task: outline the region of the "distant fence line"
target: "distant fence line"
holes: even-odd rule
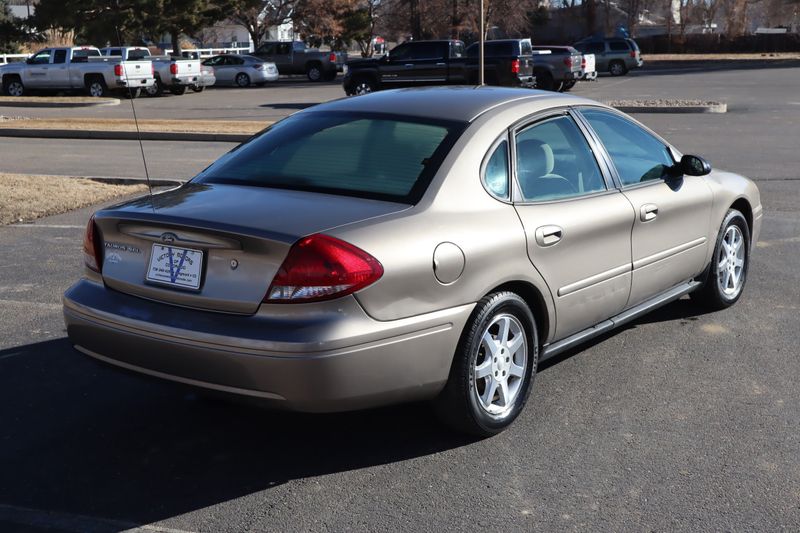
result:
[[[234,53],[237,54],[247,54],[251,52],[250,47],[241,47],[239,48],[214,48],[192,49],[186,49],[181,52],[197,52],[200,57],[208,57],[220,54]],[[172,55],[173,49],[165,49],[164,53],[168,55]]]
[[[0,65],[1,65],[13,62],[22,61],[28,58],[30,54],[0,54]]]
[[[678,34],[641,37],[635,37],[636,41],[643,53],[653,54],[662,53],[694,53],[739,52],[743,53],[800,52],[800,34],[756,34],[742,36],[730,39],[723,34],[687,34],[682,36]]]

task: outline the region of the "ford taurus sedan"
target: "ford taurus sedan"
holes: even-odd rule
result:
[[[497,88],[442,87],[388,91],[319,105],[278,122],[224,156],[182,187],[98,211],[88,223],[84,240],[85,275],[63,295],[68,338],[81,353],[118,367],[199,387],[258,398],[274,406],[313,412],[341,411],[416,400],[432,400],[443,419],[457,429],[484,436],[502,431],[520,414],[530,394],[539,362],[689,293],[700,304],[719,309],[732,305],[741,295],[747,278],[749,254],[761,228],[762,212],[757,186],[743,176],[712,169],[703,158],[682,153],[630,117],[591,100],[539,91]]]

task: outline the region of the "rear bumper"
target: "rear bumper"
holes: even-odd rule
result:
[[[123,88],[145,88],[153,86],[155,83],[155,78],[146,78],[144,79],[122,80],[117,80],[117,86]]]
[[[382,322],[371,319],[352,296],[328,303],[284,306],[282,316],[275,313],[275,305],[265,306],[254,316],[239,316],[185,309],[149,301],[107,289],[101,283],[83,279],[64,294],[64,315],[69,339],[79,351],[107,363],[140,373],[187,384],[262,399],[276,407],[309,412],[326,412],[350,410],[433,397],[440,391],[448,377],[453,354],[462,330],[474,306],[468,305],[395,321]]]
[[[580,80],[581,79],[585,81],[594,81],[596,80],[598,75],[597,71],[592,71],[590,72],[584,72],[581,76]]]
[[[191,85],[197,84],[200,78],[199,76],[183,76],[179,77],[172,77],[170,81],[172,86]]]

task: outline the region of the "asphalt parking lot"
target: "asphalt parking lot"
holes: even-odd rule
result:
[[[475,442],[443,430],[425,404],[338,415],[314,416],[268,412],[261,409],[200,398],[193,391],[112,371],[75,353],[66,340],[60,313],[60,294],[81,275],[81,237],[91,208],[40,220],[32,226],[0,227],[0,462],[0,531],[245,531],[473,531],[477,530],[730,531],[800,531],[800,179],[797,169],[800,128],[800,69],[775,69],[639,75],[579,87],[575,93],[594,98],[695,98],[727,100],[730,112],[723,115],[636,115],[687,153],[703,154],[715,165],[756,178],[765,208],[764,228],[753,255],[747,288],[738,304],[723,312],[703,313],[685,299],[542,365],[527,409],[511,429],[494,438]],[[0,161],[19,172],[74,174],[83,165],[107,175],[128,151],[138,157],[138,144],[122,141],[66,142],[1,139]],[[159,177],[187,177],[229,148],[225,143],[169,143],[150,152]],[[270,104],[312,102],[318,95],[287,87]],[[250,102],[236,99],[219,114],[244,115]],[[338,86],[319,87],[323,99],[339,96]],[[67,165],[60,155],[68,150],[74,159]]]

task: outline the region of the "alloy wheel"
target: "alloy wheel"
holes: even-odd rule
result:
[[[511,410],[523,384],[528,362],[528,346],[524,329],[519,319],[510,314],[500,314],[493,319],[484,331],[475,360],[474,369],[473,392],[476,396],[479,404],[485,411],[494,416],[502,416]]]
[[[356,85],[354,92],[357,95],[364,95],[373,92],[372,86],[367,82],[361,82]]]
[[[717,281],[720,291],[723,294],[728,298],[733,298],[741,291],[744,279],[745,257],[745,247],[743,235],[739,227],[735,225],[731,225],[727,229],[721,242],[717,259],[717,268],[718,272]]]
[[[99,81],[95,81],[90,84],[89,88],[89,92],[92,97],[102,97],[104,93],[104,89],[102,85]]]
[[[7,89],[8,95],[16,97],[20,97],[24,95],[24,87],[21,82],[17,81],[13,81],[8,84]]]

